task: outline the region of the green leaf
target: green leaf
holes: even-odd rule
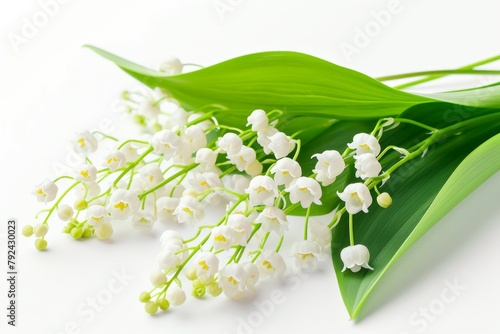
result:
[[[428,94],[419,94],[419,95],[431,98],[435,100],[443,101],[472,107],[493,108],[500,108],[500,82],[484,86],[461,90],[447,92]]]
[[[161,73],[143,67],[93,46],[86,46],[100,55],[112,61],[126,72],[148,86],[164,88],[187,109],[198,110],[210,105],[221,105],[228,109],[221,121],[228,125],[241,126],[246,122],[246,118],[252,110],[260,108],[266,110],[279,109],[285,111],[287,119],[299,116],[313,116],[323,118],[348,119],[374,119],[399,114],[413,105],[433,101],[425,97],[414,95],[391,88],[363,74],[309,55],[293,52],[266,52],[247,55],[229,60],[194,72],[173,76],[166,76]]]
[[[466,128],[460,135],[452,136],[443,141],[432,146],[424,157],[412,160],[395,171],[387,182],[380,190],[389,192],[393,198],[393,203],[388,209],[383,209],[373,203],[368,214],[358,214],[354,216],[354,235],[356,244],[364,244],[369,248],[371,255],[370,265],[374,267],[374,271],[364,270],[355,274],[349,271],[341,272],[343,265],[339,255],[341,250],[349,244],[347,214],[333,231],[332,256],[339,287],[349,314],[353,319],[357,316],[366,299],[378,282],[397,259],[428,230],[465,197],[489,177],[500,169],[500,134],[500,123],[490,122],[479,127]],[[437,103],[411,108],[402,117],[412,118],[430,125],[440,127],[463,120],[465,108],[443,103]],[[393,144],[408,148],[426,136],[425,132],[409,125],[401,126],[384,134],[382,145]],[[486,115],[495,111],[479,108],[473,116]],[[396,156],[389,156],[382,161],[383,165]]]

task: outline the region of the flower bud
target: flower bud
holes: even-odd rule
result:
[[[158,305],[155,303],[151,301],[150,301],[145,304],[145,311],[149,314],[153,315],[157,313],[158,309]]]
[[[213,282],[212,284],[208,285],[207,290],[208,293],[214,297],[215,297],[219,296],[222,292],[222,289],[217,282]]]
[[[76,239],[80,239],[83,235],[83,230],[80,228],[75,227],[73,228],[72,228],[70,233],[73,238]]]
[[[85,210],[88,206],[88,202],[84,199],[79,199],[75,201],[74,206],[75,210],[82,211],[80,210]]]
[[[39,238],[35,240],[35,246],[37,250],[42,251],[46,249],[47,245],[47,241],[44,239]]]
[[[166,282],[167,280],[166,276],[164,272],[160,270],[155,270],[157,271],[152,272],[150,276],[150,280],[153,286],[156,286],[154,287],[161,285],[161,284]]]
[[[45,224],[38,224],[34,227],[33,231],[35,236],[38,237],[42,237],[46,235],[48,231],[48,226]]]
[[[141,303],[145,303],[149,302],[151,298],[150,293],[149,293],[145,291],[141,292],[141,293],[139,297],[139,300]]]
[[[29,225],[26,225],[22,230],[22,234],[27,237],[29,237],[33,235],[33,226]]]
[[[68,220],[73,216],[73,209],[69,206],[70,205],[64,204],[58,207],[57,213],[58,217],[63,221],[67,221]]]
[[[186,295],[184,291],[180,288],[175,286],[172,286],[167,292],[167,299],[169,300],[170,304],[174,306],[178,306],[184,303],[186,299]]]
[[[386,208],[389,207],[392,203],[392,197],[386,192],[382,193],[377,197],[377,202],[382,208]]]
[[[161,310],[165,311],[169,308],[170,304],[167,299],[163,298],[160,298],[157,302],[158,305]]]
[[[192,267],[188,269],[185,274],[186,274],[187,279],[193,281],[197,279],[196,271],[196,267]]]
[[[101,225],[100,228],[96,229],[95,232],[96,235],[99,239],[104,240],[110,238],[113,233],[113,229],[111,224],[107,222]]]
[[[193,287],[192,294],[193,296],[197,298],[201,298],[205,295],[206,291],[206,289],[205,287],[200,285],[200,286]]]

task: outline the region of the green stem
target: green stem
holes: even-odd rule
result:
[[[312,205],[310,205],[307,209],[305,218],[304,229],[304,240],[307,240],[308,236],[308,228],[309,222],[310,212]]]
[[[353,215],[351,214],[349,214],[349,230],[350,246],[354,246],[354,241],[353,224]]]
[[[463,69],[457,69],[455,70],[446,70],[424,71],[414,72],[394,75],[386,76],[377,78],[377,80],[382,81],[388,81],[406,78],[419,76],[436,75],[442,75],[444,76],[454,74],[464,74],[471,75],[469,74],[480,75],[484,75],[489,74],[500,75],[500,70],[485,70]]]
[[[153,147],[149,147],[147,150],[132,163],[117,177],[113,183],[113,187],[117,187],[116,186],[121,179],[132,169],[136,167],[138,163],[142,161],[147,155],[153,151]]]
[[[139,196],[140,199],[143,198],[149,194],[159,189],[178,177],[184,174],[198,166],[197,162],[187,166],[183,169],[176,173],[171,176],[163,181],[159,183],[155,186],[147,190],[141,194]]]
[[[403,84],[393,87],[396,89],[402,89],[414,86],[431,81],[447,76],[442,74],[440,75],[431,75],[424,78],[408,82],[408,83]],[[458,68],[462,70],[471,69],[472,69],[476,67],[490,63],[495,61],[500,60],[500,55],[499,55],[492,57]]]

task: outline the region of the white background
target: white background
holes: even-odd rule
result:
[[[118,134],[126,118],[111,111],[120,91],[137,86],[135,82],[111,64],[80,46],[86,43],[94,44],[145,65],[154,66],[168,55],[176,55],[184,61],[208,65],[236,56],[264,50],[292,50],[308,53],[374,76],[420,70],[458,67],[499,53],[498,34],[500,26],[498,1],[401,0],[385,25],[377,31],[374,13],[390,7],[390,0],[328,1],[255,1],[89,0],[74,0],[61,4],[45,24],[38,18],[40,27],[17,46],[9,41],[42,11],[41,1],[2,1],[1,10],[1,73],[1,156],[0,217],[3,227],[8,217],[16,217],[22,226],[35,223],[34,214],[41,208],[30,194],[32,187],[42,179],[55,176],[51,163],[57,161],[64,164],[67,157],[67,144],[77,130],[98,129],[113,119],[111,134]],[[331,265],[327,261],[322,271],[305,278],[289,279],[288,283],[268,282],[260,288],[256,301],[234,302],[224,298],[197,300],[190,298],[184,306],[154,317],[147,315],[137,301],[138,293],[149,286],[148,277],[155,264],[160,228],[151,235],[138,233],[127,227],[119,229],[110,244],[92,240],[77,243],[59,232],[60,227],[53,223],[48,251],[39,254],[33,247],[33,239],[19,238],[18,328],[7,328],[5,314],[6,286],[3,274],[0,285],[1,333],[16,333],[283,333],[291,332],[328,333],[499,333],[500,327],[498,320],[500,231],[498,201],[500,178],[498,173],[465,200],[413,247],[387,274],[370,297],[358,321],[350,321],[341,299]],[[121,288],[103,308],[93,316],[77,311],[82,304],[104,292],[116,272],[123,272],[128,276]],[[359,30],[371,29],[372,36],[349,57],[340,48],[347,43],[355,47]],[[454,280],[464,287],[450,303],[442,304],[442,293]],[[255,304],[266,304],[278,290],[283,293],[281,302],[262,312]],[[218,12],[213,6],[218,3],[229,4],[226,12]],[[418,313],[433,307],[428,321]],[[5,267],[5,245],[2,241],[2,273]],[[452,88],[450,80],[447,85],[437,84],[432,88]],[[486,78],[467,83],[486,84]]]

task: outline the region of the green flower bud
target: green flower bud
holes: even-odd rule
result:
[[[75,239],[79,239],[81,238],[83,234],[83,230],[80,228],[75,227],[73,228],[72,228],[70,233],[73,238]]]
[[[47,241],[45,239],[39,238],[35,240],[35,246],[37,250],[42,251],[46,249],[47,245]]]
[[[162,298],[157,301],[157,303],[158,305],[161,310],[165,311],[169,308],[170,304],[167,299],[163,298]]]
[[[185,272],[187,279],[193,281],[197,279],[196,270],[196,268],[195,267],[191,267]]]
[[[153,124],[151,128],[152,128],[153,132],[158,132],[162,130],[162,126],[160,124],[156,123],[154,124]]]
[[[139,297],[139,300],[141,303],[145,303],[149,302],[151,298],[150,293],[149,293],[145,291],[141,292],[141,293]]]
[[[89,238],[92,234],[92,230],[90,228],[86,228],[83,232],[83,233],[82,237],[85,238]]]
[[[134,115],[133,119],[135,123],[136,122],[139,125],[144,126],[146,125],[146,121],[144,116],[140,115]]]
[[[377,202],[382,208],[386,208],[389,207],[392,203],[392,197],[386,192],[382,193],[377,197]]]
[[[145,311],[149,314],[153,315],[157,313],[158,309],[158,305],[155,303],[151,301],[150,301],[145,304]]]
[[[192,294],[193,296],[197,298],[201,298],[205,295],[206,291],[206,288],[203,286],[196,286],[198,287],[193,287]]]
[[[22,234],[27,237],[29,237],[33,235],[33,226],[29,225],[26,225],[22,230]]]
[[[82,211],[80,210],[85,210],[88,206],[88,202],[84,199],[79,199],[75,201],[74,206],[75,210]]]
[[[214,282],[207,286],[207,292],[214,297],[215,297],[219,296],[222,292],[222,289],[217,282]]]

